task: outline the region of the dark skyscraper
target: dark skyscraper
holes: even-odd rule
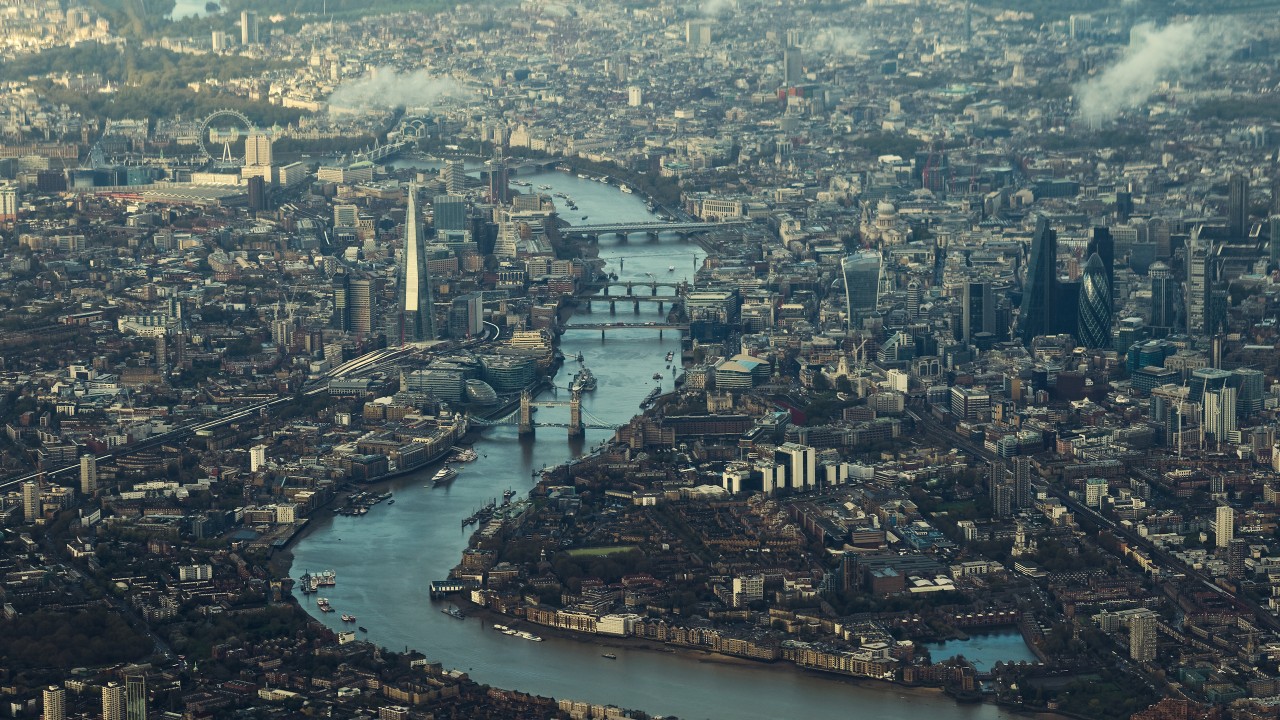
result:
[[[438,195],[433,199],[434,223],[437,232],[456,231],[467,231],[469,222],[465,197],[458,195]]]
[[[1078,300],[1078,330],[1080,343],[1090,349],[1111,347],[1111,325],[1112,315],[1110,289],[1103,261],[1097,252],[1090,256],[1083,274],[1080,293]]]
[[[333,310],[330,323],[330,328],[344,332],[350,330],[350,299],[349,274],[343,273],[334,276],[332,280],[332,292]]]
[[[1095,227],[1086,249],[1085,256],[1086,262],[1095,253],[1100,257],[1105,271],[1107,285],[1110,297],[1114,297],[1115,242],[1113,237],[1108,229],[1104,227]]]
[[[1027,268],[1023,283],[1023,292],[1019,323],[1019,335],[1028,344],[1034,336],[1050,334],[1052,330],[1052,314],[1057,302],[1056,234],[1042,217],[1038,222],[1032,239]]]
[[[400,275],[400,309],[401,313],[400,336],[401,343],[426,341],[435,339],[434,315],[434,303],[426,253],[418,227],[417,206],[417,188],[410,184],[406,212],[403,262]]]
[[[1151,307],[1150,324],[1156,337],[1163,337],[1169,334],[1176,323],[1175,313],[1178,284],[1171,276],[1171,270],[1167,264],[1158,261],[1150,266],[1151,298]]]
[[[509,171],[503,159],[499,157],[495,158],[485,163],[485,170],[487,177],[487,193],[489,202],[495,204],[508,204],[511,198],[509,183]]]
[[[962,341],[967,345],[972,344],[974,335],[984,332],[996,334],[996,302],[990,282],[966,282],[963,287],[961,328],[962,332]]]
[[[248,200],[248,209],[252,212],[264,212],[267,208],[265,182],[262,176],[252,176],[247,180]]]
[[[349,323],[348,330],[363,338],[371,337],[373,333],[374,301],[374,290],[373,281],[369,279],[353,279],[349,281],[348,310]]]
[[[1237,173],[1231,175],[1228,185],[1228,222],[1229,230],[1231,238],[1242,238],[1248,233],[1249,201],[1249,181],[1244,175]]]

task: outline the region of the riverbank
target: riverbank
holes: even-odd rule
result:
[[[899,697],[950,699],[958,705],[971,704],[951,697],[941,688],[828,672],[800,666],[786,660],[764,661],[719,653],[695,647],[680,646],[640,637],[591,634],[537,624],[524,619],[497,612],[489,608],[477,605],[462,597],[454,597],[443,603],[433,601],[433,608],[441,604],[454,604],[465,614],[467,621],[475,619],[487,630],[494,624],[501,624],[517,630],[524,630],[539,636],[598,648],[602,654],[611,650],[633,650],[674,656],[700,663],[728,666],[768,673],[785,672],[887,693],[898,693]],[[1049,720],[1069,720],[1051,713],[1038,713],[1028,710],[1028,714]],[[609,663],[611,659],[601,657],[601,663]],[[995,706],[984,698],[983,703]]]

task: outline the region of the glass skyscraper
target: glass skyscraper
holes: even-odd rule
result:
[[[1019,321],[1019,335],[1028,345],[1035,336],[1051,334],[1053,327],[1051,314],[1057,301],[1057,273],[1056,269],[1057,241],[1056,233],[1049,227],[1047,222],[1042,217],[1038,222],[1032,241],[1023,288],[1023,293]]]
[[[845,287],[848,328],[853,329],[861,327],[863,321],[876,311],[880,284],[882,261],[879,253],[872,250],[864,250],[845,257],[842,261],[842,273]]]
[[[405,222],[404,252],[400,280],[401,313],[400,336],[401,343],[435,340],[434,313],[434,304],[426,254],[418,227],[416,186],[410,185]]]
[[[1078,302],[1078,327],[1080,343],[1090,349],[1110,347],[1111,341],[1112,302],[1106,268],[1100,255],[1095,252],[1090,256],[1083,273],[1080,294]]]

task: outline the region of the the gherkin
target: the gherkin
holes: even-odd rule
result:
[[[1110,347],[1111,341],[1112,303],[1106,268],[1099,254],[1095,252],[1090,257],[1083,272],[1078,307],[1078,326],[1081,344],[1090,349]]]

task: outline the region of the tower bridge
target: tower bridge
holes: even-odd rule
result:
[[[469,420],[472,424],[485,427],[502,426],[516,426],[520,435],[533,434],[535,426],[566,428],[570,439],[584,436],[586,428],[615,430],[621,425],[608,423],[583,409],[581,403],[581,393],[574,392],[570,401],[536,400],[530,391],[521,392],[520,405],[501,417],[487,419],[469,416]],[[568,406],[571,414],[568,423],[541,422],[534,423],[533,408],[562,407]]]

